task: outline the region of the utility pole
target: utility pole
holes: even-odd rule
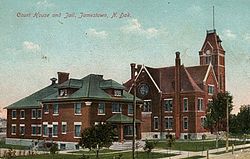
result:
[[[132,153],[133,159],[135,159],[135,147],[136,133],[136,82],[134,79],[133,88],[133,94],[134,92],[133,101],[133,136],[132,149]]]
[[[228,103],[228,99],[227,97],[226,104],[226,121],[227,119],[226,128],[226,152],[228,152],[228,148],[229,144],[228,142],[229,130],[229,108]]]

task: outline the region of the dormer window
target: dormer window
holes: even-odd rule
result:
[[[114,96],[120,97],[121,95],[122,97],[122,90],[114,90]]]
[[[67,96],[68,94],[67,89],[62,89],[59,91],[59,95],[62,96]]]

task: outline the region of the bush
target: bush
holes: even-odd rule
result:
[[[51,147],[50,150],[50,154],[54,154],[59,151],[58,149],[58,145],[54,143]]]

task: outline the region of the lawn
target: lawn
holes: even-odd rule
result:
[[[60,154],[52,155],[46,154],[48,155],[42,155],[30,156],[16,157],[16,159],[45,159],[49,158],[54,159],[78,159],[82,156],[81,155],[77,155],[69,154],[70,155]],[[121,159],[131,159],[132,157],[132,152],[122,152],[124,153],[114,154],[100,154],[99,157],[101,159],[111,159],[118,158],[119,154],[122,154]],[[160,153],[151,153],[149,157],[151,159],[151,158],[154,159],[173,156],[175,155],[172,155]],[[135,155],[138,156],[135,158],[142,159],[148,159],[148,157],[147,153],[143,152],[137,152],[139,153]],[[89,155],[90,158],[88,159],[96,159],[95,155]]]
[[[27,146],[13,145],[5,144],[5,141],[3,140],[1,140],[0,143],[0,148],[14,149],[28,150],[30,148]]]
[[[192,151],[203,151],[209,149],[215,149],[216,147],[216,141],[208,141],[204,140],[204,142],[202,141],[176,141],[172,147],[173,150]],[[157,142],[156,147],[156,148],[167,149],[166,142],[162,141]],[[232,144],[236,145],[240,145],[245,143],[241,141],[229,141],[229,146],[233,145]],[[219,145],[218,143],[219,148],[224,147],[225,147],[225,141],[223,140],[219,140]],[[249,143],[248,141],[247,143]]]
[[[194,156],[185,158],[183,159],[198,159],[206,157],[207,156]]]
[[[85,153],[88,154],[86,153],[90,154],[94,154],[97,153],[93,150],[89,151],[85,151],[82,150],[78,151],[74,151],[69,153],[80,153],[80,154]],[[98,152],[100,153],[104,153],[115,152],[119,152],[119,150],[103,149],[102,149]]]

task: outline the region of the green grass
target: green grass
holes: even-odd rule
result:
[[[14,145],[5,144],[5,142],[6,141],[2,140],[0,142],[0,148],[14,149],[28,150],[30,148],[26,146]]]
[[[183,159],[198,159],[206,157],[207,156],[194,156],[185,158]]]
[[[175,150],[190,151],[204,151],[208,149],[215,149],[216,147],[216,141],[204,141],[204,144],[203,141],[178,141],[176,142],[175,142],[171,149]],[[160,141],[156,144],[156,148],[167,149],[166,142],[162,141]],[[241,141],[229,141],[229,145],[231,146],[232,144],[236,145],[240,145],[245,143]],[[220,140],[218,146],[220,147],[218,148],[225,147],[225,141]],[[248,141],[247,143],[249,143]]]
[[[76,155],[68,154],[70,155],[61,154],[49,155],[51,154],[47,154],[45,155],[27,156],[20,157],[16,157],[16,159],[45,159],[49,158],[54,159],[79,159],[80,157],[80,155]],[[122,152],[124,153],[115,154],[107,154],[99,155],[99,158],[102,159],[113,159],[115,155],[118,158],[119,154],[123,154],[122,155],[121,159],[131,159],[132,157],[132,153],[130,152]],[[152,159],[167,157],[174,156],[172,155],[160,153],[154,153],[154,152],[150,154],[149,158]],[[142,159],[148,159],[148,157],[147,153],[143,152],[138,152],[137,157],[135,158]],[[90,159],[96,159],[95,155],[90,155]]]
[[[93,150],[89,151],[85,151],[82,150],[78,151],[74,151],[69,153],[78,153],[82,154],[83,153],[90,154],[94,154],[97,152]],[[101,153],[107,153],[114,152],[118,152],[121,150],[116,150],[106,149],[102,149],[98,152]]]

